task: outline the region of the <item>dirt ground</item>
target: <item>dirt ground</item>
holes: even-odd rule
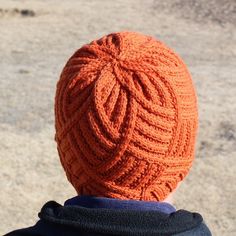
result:
[[[112,0],[70,0],[66,1],[48,0],[0,0],[0,6],[0,167],[0,209],[0,235],[18,227],[25,227],[34,223],[37,218],[37,214],[43,204],[47,201],[53,199],[61,203],[68,198],[74,196],[75,192],[67,181],[60,164],[54,140],[54,112],[53,107],[55,86],[64,63],[73,52],[84,44],[107,33],[124,30],[137,31],[154,36],[174,49],[185,61],[188,66],[197,89],[200,114],[200,123],[195,162],[191,172],[178,191],[175,204],[177,207],[200,212],[215,236],[231,236],[236,235],[236,206],[235,202],[236,190],[236,122],[235,118],[236,108],[236,0],[230,0],[177,0],[173,1],[143,0]]]

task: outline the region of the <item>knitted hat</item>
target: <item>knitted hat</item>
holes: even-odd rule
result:
[[[190,75],[184,63],[179,56],[161,42],[152,37],[133,32],[119,32],[109,34],[78,49],[67,62],[58,81],[55,100],[55,123],[56,133],[55,138],[61,162],[69,180],[79,195],[89,195],[123,199],[131,199],[151,201],[163,201],[168,195],[187,174],[192,164],[194,156],[194,150],[198,119],[196,95]]]

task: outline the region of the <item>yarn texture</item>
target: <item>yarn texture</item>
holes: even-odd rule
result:
[[[162,201],[175,189],[177,185],[188,173],[193,161],[198,121],[197,101],[195,91],[191,77],[186,66],[180,57],[163,43],[153,37],[134,32],[118,32],[110,34],[83,46],[75,52],[66,64],[57,83],[55,102],[55,138],[60,159],[67,176],[79,195],[89,195],[123,199],[131,199],[151,201]]]

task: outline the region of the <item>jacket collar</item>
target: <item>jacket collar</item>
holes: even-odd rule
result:
[[[188,212],[189,211],[179,210],[170,214],[163,213],[156,210],[147,210],[143,211],[137,210],[115,209],[108,209],[100,208],[102,209],[84,207],[76,205],[69,205],[63,206],[51,200],[50,202],[46,203],[39,214],[40,220],[36,226],[36,230],[47,229],[49,226],[53,228],[52,232],[58,229],[61,229],[63,234],[58,235],[62,235],[69,230],[73,231],[75,236],[79,232],[91,232],[83,235],[111,235],[134,236],[140,235],[141,236],[157,236],[161,235],[164,236],[174,235],[183,232],[188,231],[191,233],[182,235],[192,235],[190,230],[199,228],[203,220],[200,214]],[[210,234],[201,234],[205,236]]]

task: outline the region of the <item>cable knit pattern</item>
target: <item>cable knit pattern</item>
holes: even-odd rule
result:
[[[165,199],[168,195],[187,174],[192,164],[198,120],[196,95],[190,75],[182,59],[168,47],[153,37],[134,32],[112,33],[81,47],[67,62],[58,81],[55,100],[56,141],[60,159],[69,180],[80,195],[90,195],[124,199],[159,201]]]

